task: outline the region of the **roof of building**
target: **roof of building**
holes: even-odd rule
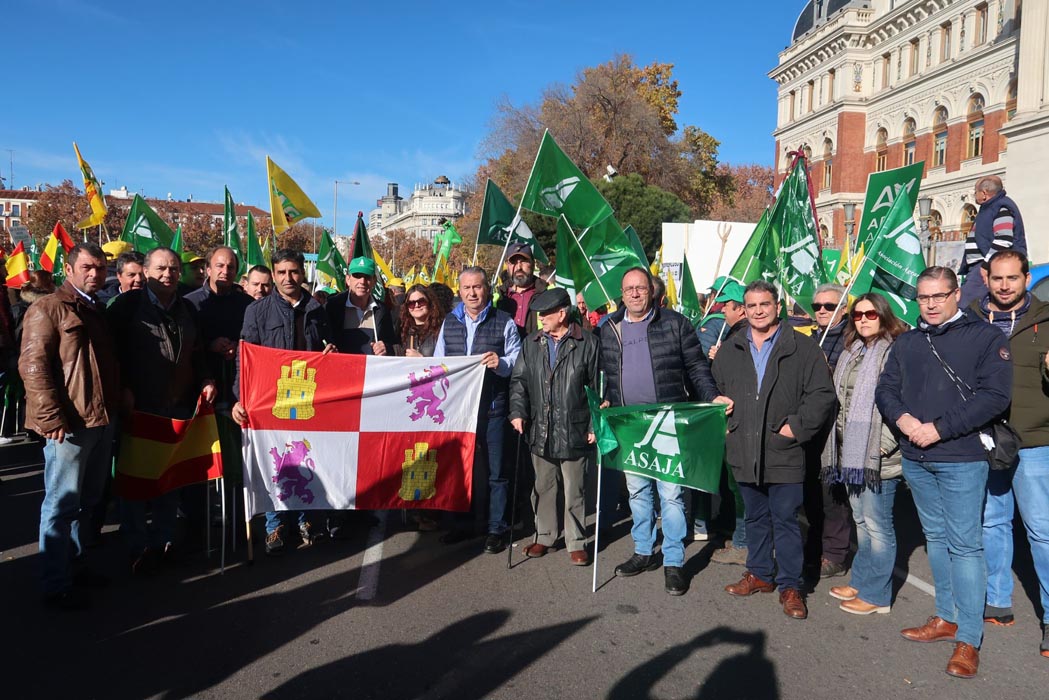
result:
[[[865,8],[870,8],[870,0],[809,0],[799,15],[792,37],[792,42],[796,42],[801,37],[815,27],[824,23],[834,16],[838,11],[850,6]]]
[[[6,189],[0,189],[0,198],[5,199],[16,199],[33,200],[38,199],[41,194],[41,192],[32,189],[28,190],[14,189],[16,190]]]

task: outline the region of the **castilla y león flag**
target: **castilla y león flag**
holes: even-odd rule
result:
[[[282,351],[241,342],[241,400],[249,416],[249,428],[244,431],[244,477],[248,515],[274,510],[423,508],[456,511],[469,510],[472,486],[471,479],[477,414],[485,370],[478,357],[408,358]]]

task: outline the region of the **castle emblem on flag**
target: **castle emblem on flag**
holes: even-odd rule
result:
[[[446,415],[440,408],[447,396],[450,382],[447,376],[448,369],[446,365],[441,364],[426,368],[422,377],[417,379],[415,372],[409,373],[410,392],[406,400],[408,404],[413,404],[413,411],[410,417],[412,421],[417,421],[427,415],[435,424],[443,424]]]
[[[276,397],[272,410],[273,415],[277,418],[295,420],[308,420],[314,417],[315,411],[313,404],[314,396],[317,387],[316,380],[316,369],[307,369],[307,363],[303,360],[293,360],[290,366],[286,365],[281,366],[281,376],[277,381],[277,390]]]
[[[314,480],[316,466],[313,458],[309,456],[311,446],[308,440],[286,442],[283,453],[278,452],[276,446],[269,450],[273,459],[275,471],[272,482],[278,485],[277,499],[282,502],[293,497],[298,498],[302,504],[311,504],[314,500],[314,494],[308,485]]]
[[[415,501],[431,499],[436,495],[436,475],[438,467],[436,450],[429,449],[429,443],[415,443],[414,450],[405,450],[405,460],[402,464],[402,481],[398,496],[405,501]]]

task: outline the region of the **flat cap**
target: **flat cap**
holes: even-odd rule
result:
[[[567,291],[562,288],[551,288],[543,292],[534,296],[529,306],[530,310],[542,314],[546,314],[571,306],[571,301]]]

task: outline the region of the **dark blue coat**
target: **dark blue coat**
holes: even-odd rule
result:
[[[967,310],[959,319],[936,327],[919,327],[902,334],[892,346],[876,391],[876,403],[884,418],[893,425],[907,412],[922,422],[933,422],[942,440],[924,449],[918,448],[905,438],[901,438],[901,450],[905,458],[917,461],[950,462],[972,462],[987,459],[978,433],[1009,408],[1012,391],[1012,363],[1008,337]],[[975,394],[964,399],[928,345],[930,339],[943,359],[963,381],[975,390]]]

